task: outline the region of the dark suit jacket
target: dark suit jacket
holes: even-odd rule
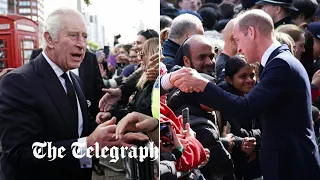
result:
[[[96,55],[87,49],[84,59],[79,68],[79,75],[84,85],[84,90],[86,98],[90,103],[90,113],[94,119],[99,111],[98,105],[99,101],[103,95],[102,89],[104,86],[100,72],[98,64]],[[30,57],[30,60],[35,59],[42,51],[41,47],[40,49],[34,49]],[[93,126],[95,122],[92,122]]]
[[[0,135],[3,148],[3,154],[1,158],[1,176],[6,180],[41,180],[45,179],[60,180],[68,180],[72,179],[83,180],[91,179],[91,169],[81,169],[79,159],[74,158],[71,152],[71,144],[77,141],[78,137],[78,120],[71,118],[71,108],[66,94],[60,81],[51,67],[44,58],[42,54],[27,64],[19,68],[14,70],[3,78],[0,82]],[[64,158],[51,161],[47,159],[35,159],[31,145],[35,142],[45,142],[52,142],[52,145],[58,147],[62,146],[66,149]],[[70,75],[73,80],[80,104],[83,115],[83,131],[81,137],[89,135],[88,124],[88,109],[84,94],[81,88],[81,79],[71,72]]]
[[[96,55],[94,53],[90,52],[87,49],[84,59],[79,68],[79,75],[84,85],[84,90],[87,101],[90,101],[91,105],[89,106],[90,110],[90,114],[93,116],[94,120],[99,111],[98,105],[99,101],[103,95],[102,89],[104,86],[100,72],[98,64]]]
[[[311,96],[310,85],[306,71],[300,62],[290,54],[287,46],[282,46],[273,52],[280,55],[275,58],[269,58],[261,75],[260,82],[244,97],[240,97],[224,91],[217,86],[211,83],[207,85],[203,93],[199,94],[199,102],[214,109],[238,116],[242,119],[250,119],[261,115],[262,123],[262,139],[260,159],[262,172],[265,180],[313,180],[320,179],[320,162],[318,150],[315,140],[314,130],[312,125],[311,108]]]

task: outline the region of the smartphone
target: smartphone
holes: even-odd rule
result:
[[[106,57],[106,59],[109,55],[110,51],[110,47],[108,46],[104,46],[104,47],[103,51]]]
[[[170,122],[161,122],[160,125],[160,137],[162,144],[163,147],[169,147],[174,145],[173,142],[173,138],[170,126],[171,126]]]
[[[185,126],[187,122],[188,123],[190,124],[189,110],[188,106],[186,109],[185,107],[182,111],[183,122]],[[186,130],[186,127],[185,128]]]

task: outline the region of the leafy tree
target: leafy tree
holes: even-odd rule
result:
[[[90,50],[94,52],[95,52],[100,49],[99,45],[96,43],[92,41],[89,41],[88,44]]]
[[[91,5],[91,4],[90,0],[84,0],[84,1],[87,6]]]

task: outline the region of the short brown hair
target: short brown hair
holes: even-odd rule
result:
[[[273,32],[274,28],[273,21],[271,17],[266,13],[264,11],[257,9],[253,9],[255,10],[250,10],[245,12],[238,17],[238,22],[240,31],[244,33],[246,35],[248,31],[247,31],[249,27],[253,27],[259,30],[261,33],[266,34],[270,34]]]

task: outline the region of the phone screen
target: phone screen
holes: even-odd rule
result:
[[[182,114],[184,126],[187,122],[188,123],[190,124],[189,109],[188,106],[186,109],[185,107],[182,111]]]
[[[160,137],[162,144],[163,147],[166,147],[173,146],[173,138],[172,133],[170,127],[171,126],[170,122],[161,122],[160,125]]]

